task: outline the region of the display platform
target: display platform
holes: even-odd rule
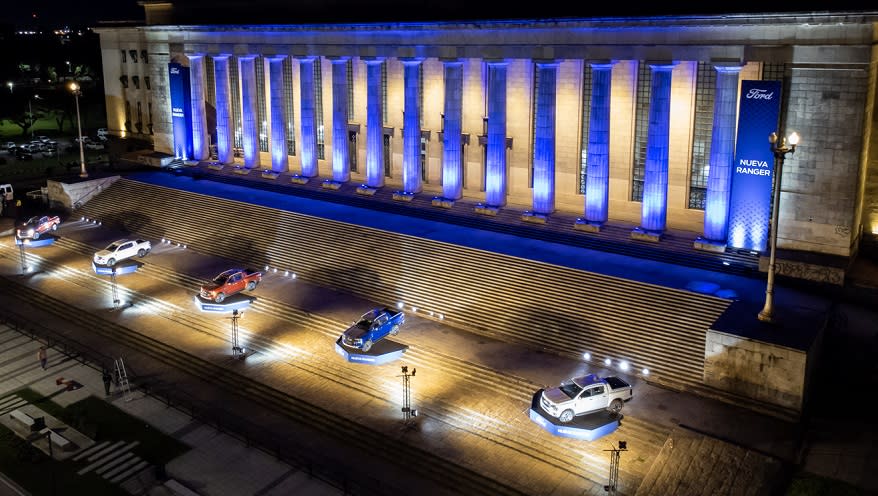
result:
[[[530,419],[552,435],[590,441],[600,438],[615,431],[621,425],[622,415],[613,413],[605,410],[585,415],[575,417],[573,421],[564,423],[547,413],[540,407],[539,402],[543,390],[541,389],[534,394],[529,412]]]
[[[335,344],[335,349],[337,353],[351,363],[362,363],[372,365],[380,365],[392,362],[400,358],[403,353],[408,349],[408,346],[386,339],[381,340],[374,344],[367,353],[353,348],[349,348],[341,344],[342,337],[339,337]]]
[[[15,236],[15,244],[27,248],[34,248],[46,246],[53,244],[57,238],[53,235],[49,234],[45,234],[37,240],[29,238],[22,239]]]
[[[143,263],[133,260],[124,260],[117,263],[113,266],[110,266],[92,263],[93,268],[95,273],[99,275],[121,275],[133,273],[143,266]]]
[[[224,299],[222,303],[218,303],[214,301],[205,299],[198,295],[195,296],[196,303],[201,311],[208,312],[219,313],[239,311],[250,307],[251,303],[257,299],[256,297],[239,293]]]

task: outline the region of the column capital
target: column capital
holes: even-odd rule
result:
[[[345,62],[352,58],[351,56],[345,55],[333,55],[331,56],[326,56],[325,58],[329,60],[333,63]]]
[[[458,57],[440,57],[439,59],[443,64],[448,65],[456,65],[463,64],[463,59]]]
[[[233,55],[230,53],[220,53],[210,56],[214,59],[228,59]]]
[[[364,63],[368,65],[373,64],[377,65],[382,63],[386,61],[386,57],[376,56],[368,56],[364,57],[360,57],[360,60],[364,62]]]
[[[616,63],[616,61],[607,59],[597,59],[593,60],[586,61],[593,69],[611,69]]]
[[[243,55],[238,55],[238,59],[241,60],[256,60],[254,59],[260,55],[257,54],[247,54]]]
[[[556,59],[533,59],[534,64],[540,67],[556,67],[560,64],[560,60]]]
[[[299,61],[306,62],[313,61],[319,58],[321,56],[317,55],[296,54],[292,54],[291,57],[292,58],[298,59]]]
[[[417,65],[422,63],[425,59],[424,57],[402,57],[398,59],[403,65]]]
[[[653,71],[669,71],[673,69],[673,67],[677,65],[677,61],[648,61],[646,62]]]
[[[746,65],[745,62],[738,60],[734,60],[712,59],[710,62],[714,67],[716,71],[720,72],[729,73],[733,73],[740,72],[744,65]]]
[[[487,58],[482,60],[488,65],[499,66],[505,66],[509,64],[509,61],[506,59],[487,59]]]
[[[264,54],[263,56],[266,60],[273,61],[278,61],[282,62],[284,60],[289,56],[285,54]]]

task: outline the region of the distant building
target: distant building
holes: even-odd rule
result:
[[[874,129],[878,52],[873,50],[878,12],[797,13],[536,20],[282,25],[174,24],[164,2],[146,3],[148,26],[99,28],[110,134],[151,139],[155,150],[186,159],[217,161],[454,200],[465,198],[481,201],[487,209],[523,208],[537,217],[563,211],[581,216],[580,227],[589,230],[613,221],[638,226],[631,235],[660,242],[667,229],[695,231],[704,238],[692,248],[767,251],[774,161],[768,134],[800,134],[800,146],[784,161],[778,226],[779,274],[840,284],[862,241],[878,239],[878,143]]]

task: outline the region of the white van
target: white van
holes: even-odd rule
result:
[[[8,201],[12,201],[14,198],[13,188],[11,184],[0,184],[0,199]]]

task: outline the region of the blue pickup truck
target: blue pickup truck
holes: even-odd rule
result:
[[[404,322],[405,317],[402,311],[384,307],[380,307],[369,311],[363,315],[350,327],[342,335],[341,343],[345,346],[368,352],[373,344],[389,335],[393,336],[398,334],[400,327]]]

